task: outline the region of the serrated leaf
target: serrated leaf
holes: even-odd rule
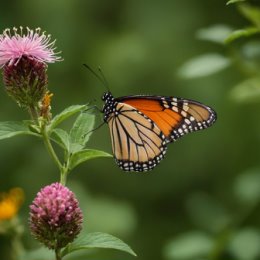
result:
[[[48,130],[51,131],[62,122],[75,114],[87,108],[87,105],[74,105],[65,109],[60,113],[54,117],[51,121],[49,127],[48,125]]]
[[[258,77],[254,78],[251,78],[242,82],[237,85],[231,90],[230,95],[233,100],[237,102],[244,103],[250,102],[259,101],[260,97],[260,78]]]
[[[29,130],[28,126],[26,125],[22,122],[8,121],[4,121],[6,122],[0,122],[0,140],[12,137],[19,135],[37,135],[37,134]]]
[[[245,0],[230,0],[225,4],[227,5],[235,3],[247,1]]]
[[[229,43],[233,41],[242,37],[247,37],[251,36],[260,32],[259,28],[255,27],[246,27],[248,28],[236,30],[231,33],[225,40],[225,43]]]
[[[256,26],[259,28],[260,28],[260,8],[255,6],[252,6],[248,4],[242,4],[238,6],[238,9],[242,15],[250,21]]]
[[[83,149],[89,138],[92,133],[91,130],[93,130],[95,121],[95,115],[87,112],[82,112],[77,118],[70,132],[70,142],[75,145],[73,147],[74,149],[70,152],[74,152]]]
[[[178,72],[179,75],[184,78],[193,78],[207,76],[218,72],[224,69],[230,65],[231,64],[230,59],[229,59],[222,55],[215,53],[210,53],[208,54],[202,55],[194,58],[190,60],[183,65],[181,67]]]
[[[196,36],[198,38],[202,40],[205,40],[221,44],[224,44],[226,38],[230,35],[233,30],[230,26],[223,24],[218,24],[205,28],[203,28],[197,31]]]
[[[70,161],[70,169],[72,169],[76,167],[78,165],[88,160],[96,158],[105,157],[111,157],[113,156],[105,152],[97,150],[88,149],[84,149],[72,154]]]
[[[203,258],[203,257],[207,256],[214,246],[214,242],[212,238],[210,236],[203,232],[196,231],[192,231],[192,232],[187,233],[180,235],[180,236],[173,239],[167,244],[164,250],[164,255],[165,255],[167,259],[173,259],[186,260],[190,259],[190,260]]]
[[[55,128],[52,132],[51,139],[61,146],[63,148],[67,150],[68,152],[70,148],[70,139],[68,133],[64,130],[59,128]]]
[[[62,257],[74,251],[87,249],[96,248],[101,248],[114,249],[126,252],[134,256],[136,256],[135,252],[125,243],[121,240],[111,235],[104,233],[98,232],[94,232],[96,233],[90,233],[83,237],[78,238],[75,242],[71,243],[62,250]]]

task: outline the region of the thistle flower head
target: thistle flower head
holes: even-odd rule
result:
[[[81,209],[79,208],[79,204],[73,193],[66,187],[59,183],[55,183],[42,188],[38,193],[31,206],[30,207],[30,220],[29,218],[31,232],[35,238],[51,249],[55,249],[56,250],[66,246],[70,242],[72,242],[79,233],[81,231],[83,218]]]
[[[57,56],[58,53],[55,53],[55,46],[54,48],[55,41],[51,41],[50,35],[46,35],[45,32],[41,32],[41,29],[39,28],[32,30],[27,27],[25,33],[21,26],[19,32],[17,28],[13,28],[13,34],[10,29],[6,29],[0,37],[0,67],[3,67],[5,65],[9,65],[18,63],[20,59],[24,56],[45,63],[52,63],[56,61],[60,61],[61,57]]]
[[[36,60],[24,56],[19,59],[19,62],[7,65],[3,67],[3,80],[7,94],[15,100],[19,106],[24,108],[34,106],[42,99],[47,91],[48,78],[46,71],[47,69],[45,64]]]
[[[47,75],[47,63],[52,63],[56,61],[60,61],[61,59],[55,51],[55,46],[54,48],[55,41],[51,41],[50,35],[47,35],[38,28],[34,30],[27,28],[24,31],[21,26],[19,30],[13,27],[13,31],[6,29],[0,37],[0,68],[3,68],[3,78],[5,87],[8,94],[17,102],[19,106],[27,108],[30,110],[39,110],[38,104],[43,98],[47,91],[48,78]]]

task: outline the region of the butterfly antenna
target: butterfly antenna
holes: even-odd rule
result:
[[[100,67],[99,66],[98,70],[100,74],[100,75],[93,70],[89,65],[85,64],[82,65],[87,68],[100,82],[104,85],[109,92],[110,92],[110,90],[108,86],[108,83],[102,72]]]
[[[106,87],[109,92],[111,92],[109,88],[109,85],[107,80],[106,77],[105,77],[103,72],[102,71],[101,67],[99,65],[98,70],[103,80],[103,82],[104,82]]]

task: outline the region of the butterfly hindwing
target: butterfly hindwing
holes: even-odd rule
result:
[[[126,171],[145,171],[153,169],[163,158],[166,152],[166,140],[164,135],[160,129],[146,116],[131,106],[123,103],[117,103],[115,106],[114,112],[110,113],[107,122],[109,126],[114,156],[119,167]]]

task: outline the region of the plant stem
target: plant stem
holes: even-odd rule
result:
[[[60,183],[65,186],[66,184],[67,175],[67,171],[65,167],[63,167],[63,171],[61,171],[60,178]]]
[[[54,150],[50,140],[48,134],[46,130],[46,126],[44,124],[42,127],[42,134],[45,145],[50,155],[57,166],[58,167],[61,174],[62,176],[64,173],[64,168],[61,163]]]
[[[56,260],[62,260],[61,253],[60,249],[55,249],[55,252]]]
[[[34,104],[31,104],[28,108],[30,116],[31,116],[32,120],[33,120],[37,121],[38,117],[38,113],[36,108]]]

